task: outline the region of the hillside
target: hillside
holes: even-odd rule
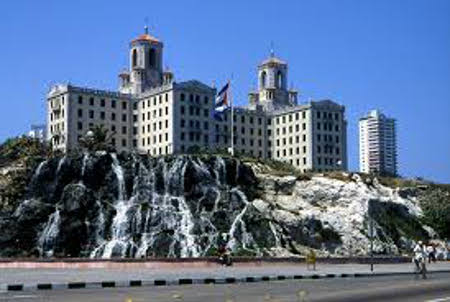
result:
[[[300,255],[312,248],[322,255],[367,255],[369,245],[369,213],[375,228],[374,251],[380,254],[399,254],[410,250],[414,240],[450,236],[450,190],[448,186],[400,179],[376,178],[365,175],[345,173],[315,174],[301,174],[284,164],[214,155],[184,155],[155,158],[133,154],[118,154],[104,152],[76,153],[65,156],[44,157],[44,152],[29,153],[22,145],[24,155],[10,156],[1,155],[0,186],[0,256],[139,257],[148,256],[171,257],[193,257],[214,255],[219,243],[224,242],[238,255],[268,255],[273,256]]]

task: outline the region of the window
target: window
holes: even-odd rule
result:
[[[127,117],[126,114],[122,114],[122,121],[125,122],[127,121]]]
[[[250,124],[253,124],[253,117],[250,117]]]
[[[339,120],[339,114],[337,113],[335,113],[335,120]]]
[[[134,114],[133,117],[133,122],[137,122],[137,114]]]
[[[306,112],[302,112],[302,118],[305,119],[306,117]]]
[[[83,97],[82,96],[78,96],[78,104],[82,104],[83,102]]]
[[[80,122],[78,122],[78,130],[82,130],[83,128],[82,123]]]
[[[169,114],[168,111],[168,107],[165,107],[165,114],[168,115]]]
[[[92,107],[94,104],[94,99],[92,96],[89,100],[89,103]]]
[[[317,112],[317,118],[320,118],[320,112]]]
[[[206,120],[204,123],[204,130],[208,130],[209,126],[208,122]]]
[[[186,94],[182,93],[180,95],[180,100],[183,101],[185,100],[185,95]]]
[[[149,66],[153,68],[156,67],[156,52],[154,48],[151,48],[149,52]]]
[[[204,109],[204,117],[208,117],[209,115],[209,110],[208,109]]]
[[[126,147],[127,143],[126,139],[122,139],[122,147]]]
[[[183,119],[181,119],[180,123],[180,127],[183,128],[185,127],[185,120]]]
[[[260,83],[260,87],[265,88],[266,86],[266,78],[267,76],[265,71],[264,70],[261,74]]]
[[[114,134],[116,130],[116,126],[114,125],[111,126],[111,130]]]
[[[133,49],[132,54],[132,65],[134,68],[137,64],[137,50],[135,49]]]
[[[320,125],[321,126],[320,122],[317,122],[317,130],[320,130],[321,129]]]
[[[78,117],[81,118],[82,116],[82,109],[78,109]]]
[[[94,111],[93,110],[89,110],[89,118],[93,119],[94,117]]]
[[[299,115],[298,111],[295,115],[295,119],[298,120],[299,120]]]
[[[136,135],[137,133],[137,127],[133,127],[133,135]]]
[[[101,107],[105,107],[105,99],[101,99],[100,103]]]
[[[111,106],[112,108],[116,108],[116,101],[114,100],[111,101]]]
[[[126,102],[122,102],[122,109],[125,110],[127,109],[127,103]]]
[[[337,125],[335,125],[335,131],[338,132],[339,130],[339,126]]]
[[[100,115],[101,120],[105,120],[105,113],[106,112],[102,111],[101,110]]]
[[[271,121],[270,117],[267,121],[267,124],[270,125],[271,125]]]
[[[241,123],[245,123],[245,116],[241,116]]]
[[[319,133],[317,136],[317,141],[320,142],[321,140],[321,136]]]
[[[204,98],[204,104],[208,104],[209,100],[209,99],[206,95]]]
[[[303,135],[303,142],[306,142],[306,135]]]
[[[181,106],[180,109],[181,114],[184,115],[185,111],[185,107],[183,106]]]
[[[180,136],[180,140],[184,141],[185,137],[185,133],[183,132],[181,132]]]
[[[126,134],[127,132],[127,128],[128,127],[124,126],[122,128],[122,134]]]
[[[116,114],[115,113],[111,113],[111,120],[115,121],[116,119]]]

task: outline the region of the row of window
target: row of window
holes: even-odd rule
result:
[[[96,102],[94,97],[89,97],[88,101],[90,106],[95,106],[97,102]],[[100,107],[106,107],[106,100],[102,98],[102,99],[99,100],[99,103]],[[116,108],[117,106],[117,101],[115,100],[111,100],[110,103],[110,107],[112,108]],[[84,102],[83,96],[79,95],[81,96],[78,96],[78,104],[82,105]],[[122,109],[125,110],[127,109],[127,101],[122,101],[121,104]]]
[[[163,134],[155,135],[153,137],[153,144],[160,143],[168,142],[169,140],[168,133],[165,133],[163,137]],[[151,145],[152,143],[151,137],[147,137],[146,139],[144,138],[141,139],[142,145],[142,146]],[[164,136],[164,140],[163,138]]]
[[[88,116],[90,119],[94,119],[97,118],[94,110],[88,110]],[[97,113],[100,120],[105,120],[106,118],[106,113],[103,111],[101,111]],[[77,114],[78,118],[82,118],[83,116],[83,109],[78,109]],[[112,112],[110,115],[110,120],[115,121],[116,121],[116,113]],[[126,122],[127,120],[127,114],[122,114],[121,117],[122,122]]]
[[[143,109],[147,107],[151,107],[152,100],[153,102],[153,106],[156,106],[158,101],[159,104],[162,104],[163,100],[163,99],[162,95],[158,95],[160,96],[155,96],[147,100],[142,101],[142,107]],[[168,97],[168,93],[164,94],[164,99],[167,104],[169,99]]]
[[[317,153],[321,154],[323,150],[324,155],[325,154],[332,154],[334,148],[331,146],[327,145],[323,146],[317,145]],[[335,149],[335,154],[338,155],[340,154],[340,149],[341,148],[337,147]]]
[[[281,121],[281,123],[292,122],[295,117],[295,120],[299,120],[300,118],[300,112],[297,112],[295,113],[278,117],[275,118],[277,126]],[[301,117],[302,119],[306,119],[306,111],[302,111],[301,113]],[[269,118],[268,122],[269,126],[271,124]]]
[[[317,157],[317,164],[320,165],[321,165],[339,166],[341,160],[337,158],[325,157],[324,157],[322,162],[322,157]]]
[[[281,142],[284,147],[287,143],[287,141],[290,143],[288,144],[293,144],[293,137],[289,137],[288,140],[285,138],[279,139],[276,140],[276,146],[279,147]],[[295,143],[300,143],[300,136],[295,136]],[[306,134],[303,134],[302,137],[302,142],[306,142],[307,137]],[[270,148],[271,146],[271,141],[268,141],[268,144]]]
[[[333,136],[331,135],[327,135],[317,134],[317,142],[321,142],[323,138],[324,143],[325,142],[333,142]],[[336,135],[335,138],[335,143],[339,143],[340,139],[339,140],[339,135]]]
[[[163,129],[163,121],[155,122],[153,124],[153,131],[162,130],[167,129],[169,127],[169,123],[168,120],[165,120],[164,123],[165,128]],[[149,132],[151,131],[151,124],[147,124],[146,126],[142,126],[142,134],[146,134],[146,128],[148,133]]]
[[[52,112],[50,114],[50,121],[57,120],[61,118],[64,118],[64,109],[60,110],[62,111],[58,111]]]
[[[153,118],[162,117],[165,115],[169,115],[169,107],[166,106],[164,109],[164,114],[163,113],[163,109],[161,108],[159,108],[159,110],[154,109],[153,112]],[[142,113],[142,121],[145,121],[147,116],[147,120],[150,120],[151,118],[151,113],[150,111],[146,113],[148,114]],[[136,118],[134,118],[134,122],[137,122],[137,114],[136,116],[135,114]]]
[[[330,121],[333,117],[333,114],[330,112],[321,112],[319,111],[316,113],[317,119],[323,118],[324,119],[330,119]],[[339,113],[334,113],[334,118],[337,122],[339,119]]]
[[[190,102],[194,102],[198,104],[200,104],[200,96],[198,95],[189,94],[189,100]],[[209,103],[209,99],[208,96],[204,96],[203,101],[203,102],[205,105]],[[180,99],[181,101],[185,101],[186,99],[186,95],[183,93],[180,94]]]
[[[200,116],[201,108],[192,106],[190,106],[188,107],[189,111],[189,115],[194,116]],[[205,117],[209,117],[210,115],[210,110],[208,109],[203,109],[203,116]],[[185,115],[185,106],[180,106],[180,111],[181,115]]]
[[[321,125],[323,129],[322,130],[329,131],[333,131],[332,123],[323,122],[325,123],[323,123],[317,122],[317,130],[321,130]],[[334,129],[337,133],[339,130],[339,125],[336,124],[334,128]]]

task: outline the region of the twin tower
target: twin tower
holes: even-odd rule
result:
[[[132,41],[130,47],[130,56],[129,58],[130,66],[129,70],[122,71],[119,75],[121,81],[119,89],[121,93],[134,94],[140,94],[149,89],[154,88],[173,81],[173,74],[169,71],[163,71],[163,43],[153,36],[149,35],[147,26],[144,33]],[[276,57],[272,50],[270,56],[258,66],[258,90],[249,93],[249,107],[253,109],[261,108],[266,111],[271,111],[291,106],[297,105],[297,91],[291,89],[287,90],[288,68],[287,63]]]

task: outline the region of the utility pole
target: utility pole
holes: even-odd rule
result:
[[[369,212],[370,226],[370,256],[371,262],[370,260],[371,269],[372,274],[373,272],[373,265],[374,267],[373,260],[373,238],[374,234],[373,225],[373,220]]]

